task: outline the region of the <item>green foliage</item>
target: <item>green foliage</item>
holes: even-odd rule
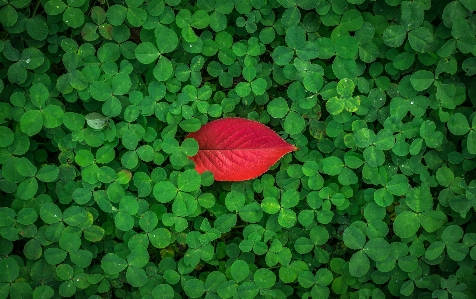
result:
[[[476,5],[474,0],[447,1],[355,0],[234,0],[135,0],[117,1],[51,0],[39,1],[13,0],[0,3],[0,298],[399,298],[473,298],[476,291],[476,76]],[[198,141],[184,136],[212,120],[224,117],[245,117],[265,124],[300,149],[284,157],[263,176],[243,183],[214,182],[211,172],[198,173],[189,159],[199,151]]]

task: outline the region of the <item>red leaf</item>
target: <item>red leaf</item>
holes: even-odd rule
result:
[[[286,142],[277,134],[273,130],[258,122],[240,118],[225,118],[210,122],[202,127],[196,132],[188,134],[186,138],[192,138],[196,139],[199,145],[199,150],[196,156],[190,157],[195,163],[195,168],[200,174],[207,170],[212,172],[216,181],[242,181],[256,178],[264,173],[283,156],[288,153],[297,149],[296,147]]]

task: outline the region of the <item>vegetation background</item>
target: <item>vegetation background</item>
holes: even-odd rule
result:
[[[476,1],[384,0],[125,0],[0,0],[0,298],[315,298],[475,298],[476,288],[476,230],[474,210],[476,203],[476,14]],[[284,157],[264,175],[248,182],[214,182],[211,173],[198,174],[189,158],[199,151],[197,141],[183,137],[211,120],[235,115],[264,123],[300,149]]]

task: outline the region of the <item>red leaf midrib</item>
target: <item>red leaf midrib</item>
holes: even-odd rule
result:
[[[258,150],[279,150],[281,149],[290,150],[292,151],[298,149],[294,147],[267,147],[265,148],[237,148],[229,149],[225,148],[221,149],[220,148],[214,149],[204,149],[200,148],[200,151],[239,151]]]

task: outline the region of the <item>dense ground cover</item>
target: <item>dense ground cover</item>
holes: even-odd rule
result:
[[[449,1],[353,0],[96,0],[1,0],[0,9],[0,298],[302,298],[474,298],[476,287],[476,229],[474,211],[476,203],[476,2],[472,0]],[[232,116],[261,121],[299,149],[283,157],[264,176],[241,182],[217,182],[209,171],[199,175],[190,159],[199,149],[196,140],[184,137],[212,120]]]

